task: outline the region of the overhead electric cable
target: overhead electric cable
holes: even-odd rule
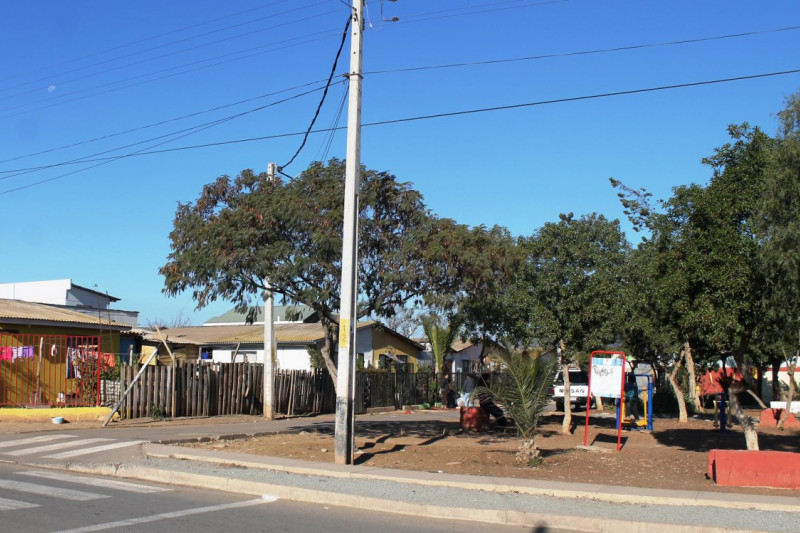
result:
[[[57,67],[62,64],[68,64],[87,59],[132,46],[157,39],[205,25],[241,15],[269,7],[275,4],[284,3],[291,0],[277,0],[260,6],[224,16],[211,19],[198,23],[134,41],[95,52],[78,58],[74,58],[55,65],[51,65],[39,68],[34,71],[12,75],[4,78],[0,78],[0,82],[20,77],[50,68]]]
[[[473,114],[563,103],[637,94],[742,81],[800,73],[800,68],[782,71],[710,80],[629,90],[540,101],[442,113],[364,123],[361,127],[370,127]],[[84,159],[85,163],[99,161],[98,165],[130,157],[174,152],[275,139],[326,132],[331,129],[323,129],[313,131],[286,133],[217,142],[159,150],[149,150],[143,149],[135,153],[94,160]],[[65,177],[95,167],[88,167],[73,172],[12,189],[0,191],[0,196],[22,189],[31,187]],[[338,126],[337,130],[347,129]]]
[[[503,58],[479,61],[379,70],[364,72],[369,75],[455,68],[528,61],[541,59],[606,53],[664,46],[669,46],[721,40],[796,30],[800,29],[800,25],[785,27],[681,40],[660,42],[601,49],[529,56],[514,58]],[[74,147],[158,126],[246,103],[256,100],[320,83],[326,80],[316,80],[311,82],[286,89],[223,105],[154,123],[58,147],[27,154],[3,160],[0,160],[0,164]],[[20,171],[19,168],[14,170],[0,170],[0,174]]]
[[[0,160],[0,164],[6,163],[35,156],[41,155],[96,142],[119,136],[144,130],[191,118],[205,114],[248,103],[258,100],[325,82],[325,80],[315,80],[315,81],[245,99],[176,117],[145,125],[136,127],[121,131],[57,147],[39,151],[3,160]],[[19,170],[0,170],[0,174],[12,172],[16,172]]]
[[[39,81],[48,80],[58,85],[63,85],[99,76],[119,70],[126,70],[142,64],[177,55],[255,33],[273,30],[280,27],[307,21],[311,19],[324,16],[337,11],[329,11],[302,19],[275,25],[235,36],[210,42],[144,59],[119,65],[99,72],[95,72],[65,80],[59,80],[49,77]],[[269,45],[261,45],[241,51],[230,53],[210,59],[208,58],[171,67],[165,70],[170,70],[211,60],[218,58],[247,52],[255,48],[262,48]],[[38,92],[42,89],[37,87],[3,97],[9,99]],[[120,83],[120,80],[91,88],[92,89]],[[143,74],[123,81],[140,78],[150,74]],[[297,37],[278,42],[297,40],[303,37]],[[163,72],[164,70],[155,72]]]
[[[506,58],[425,66],[378,70],[365,72],[366,75],[420,71],[444,69],[528,61],[557,58],[599,54],[644,49],[666,46],[671,46],[730,39],[781,32],[800,30],[800,24],[795,26],[714,36],[644,44],[623,46],[590,50],[526,56],[514,58]]]
[[[326,161],[338,128],[349,92],[349,84],[343,85],[342,96],[336,114],[332,122],[325,140],[317,153],[317,160],[322,161]]]
[[[116,147],[93,154],[67,161],[52,164],[9,171],[3,171],[3,173],[13,172],[12,174],[0,177],[0,180],[5,180],[34,172],[67,165],[80,164],[104,159],[94,159],[98,156],[132,147],[184,133],[191,132],[201,131],[220,124],[281,104],[321,90],[326,90],[328,86],[321,87],[306,91],[280,100],[212,121],[140,141],[123,146]],[[344,84],[344,80],[336,83],[339,84]]]
[[[325,100],[334,75],[337,67],[340,56],[345,44],[352,17],[348,15],[346,24],[342,35],[342,39],[334,60],[328,80],[320,101],[305,135],[299,147],[295,153],[287,163],[277,168],[278,172],[283,173],[283,169],[289,166],[296,158],[302,150],[305,145],[309,135],[319,115]]]
[[[137,86],[155,82],[181,75],[244,59],[312,42],[323,39],[335,32],[317,32],[303,37],[322,35],[296,43],[276,47],[274,43],[245,50],[261,49],[271,46],[272,48],[229,60],[203,65],[193,68],[151,79],[146,79],[137,83],[113,88],[103,91],[82,96],[78,96],[70,99],[20,111],[9,115],[0,116],[0,119],[11,118],[31,112],[102,95]],[[236,55],[244,52],[240,51],[194,62],[189,64],[205,63],[210,60]],[[0,112],[17,109],[35,104],[28,103],[1,109]],[[128,81],[144,77],[154,73],[150,73],[123,80]],[[185,64],[177,67],[173,67],[158,72],[165,72],[186,66]],[[99,87],[114,85],[121,82],[117,81]],[[289,42],[298,39],[293,38],[279,42]],[[334,34],[339,35],[338,30]]]
[[[36,83],[54,80],[61,84],[74,82],[108,72],[128,68],[147,62],[227,41],[305,21],[338,11],[328,11],[324,13],[282,23],[220,39],[183,49],[125,64],[116,66],[110,69],[66,80],[58,80],[57,77],[78,72],[106,64],[118,62],[119,60],[172,46],[227,30],[267,19],[273,19],[278,16],[298,11],[326,3],[321,1],[309,6],[291,9],[242,23],[193,36],[107,59],[99,62],[58,73],[5,88],[0,88],[0,91],[10,90]],[[8,98],[24,95],[39,90],[33,89],[24,92],[6,96]]]
[[[379,27],[389,27],[401,24],[405,24],[465,16],[501,11],[533,7],[538,7],[553,4],[568,2],[570,0],[546,0],[534,2],[522,5],[517,5],[502,7],[494,7],[459,13],[457,11],[465,11],[471,9],[508,4],[518,4],[521,0],[510,0],[512,1],[495,2],[470,6],[464,6],[456,8],[420,13],[416,15],[406,15],[397,21],[392,21],[391,24],[383,24]],[[427,16],[429,15],[442,15],[440,16]],[[426,18],[413,18],[415,17],[428,17]]]

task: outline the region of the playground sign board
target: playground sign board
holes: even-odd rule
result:
[[[606,397],[618,399],[621,397],[621,384],[623,380],[624,367],[622,358],[600,357],[592,357],[591,362],[591,393],[596,397]]]
[[[601,351],[592,351],[590,359],[590,366],[585,425],[584,446],[588,445],[589,417],[592,397],[609,397],[618,399],[620,404],[624,399],[625,373],[626,356],[623,352]],[[617,420],[617,430],[618,434],[617,445],[617,451],[621,450],[621,421],[618,415]]]

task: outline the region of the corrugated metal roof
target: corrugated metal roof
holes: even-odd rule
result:
[[[162,335],[166,337],[169,342],[201,345],[210,344],[263,343],[264,335],[264,325],[236,325],[230,326],[220,325],[218,326],[200,326],[176,328],[161,330]],[[275,324],[275,335],[278,343],[312,343],[324,338],[324,333],[321,323],[289,323],[287,324]],[[158,340],[158,334],[152,334],[152,340]]]
[[[161,333],[170,343],[200,345],[249,343],[263,344],[263,325],[217,325],[213,326],[196,326],[167,329],[162,329]],[[321,323],[275,323],[274,329],[277,342],[281,344],[308,344],[323,340],[325,334]],[[409,341],[422,350],[422,346],[375,321],[366,321],[358,324],[359,329],[371,327],[384,327],[386,331],[400,338]],[[157,333],[153,332],[144,337],[151,341],[160,341]]]
[[[44,304],[8,299],[0,299],[0,321],[5,320],[37,322],[55,322],[67,324],[78,324],[87,326],[110,327],[130,329],[128,325],[115,322],[69,310]]]

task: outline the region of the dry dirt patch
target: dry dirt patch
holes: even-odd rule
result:
[[[584,434],[583,417],[574,417],[579,424],[570,435],[561,435],[561,415],[546,416],[538,442],[544,453],[543,464],[534,468],[524,468],[514,464],[517,442],[515,432],[499,428],[480,434],[461,432],[455,413],[452,420],[405,422],[369,422],[368,418],[359,420],[356,437],[357,463],[377,467],[450,473],[673,489],[739,492],[787,495],[787,491],[764,489],[737,489],[718,487],[705,477],[708,449],[744,449],[744,437],[738,427],[722,432],[715,430],[710,420],[695,418],[682,426],[674,419],[656,419],[654,432],[638,431],[623,431],[623,448],[616,453],[616,432],[612,417],[592,417],[588,439],[593,451],[582,450]],[[333,463],[333,433],[329,428],[313,431],[187,444],[208,449]],[[800,452],[800,432],[760,428],[761,449]]]

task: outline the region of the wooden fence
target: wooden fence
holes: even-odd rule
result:
[[[175,397],[174,416],[206,416],[244,414],[254,415],[263,413],[263,365],[237,363],[210,365],[206,364],[184,363],[177,367],[175,374]],[[173,366],[149,366],[126,398],[120,409],[121,416],[128,418],[173,416]],[[121,389],[125,391],[140,367],[123,365],[120,372]]]
[[[263,415],[263,365],[251,363],[181,363],[175,374],[175,416],[209,416],[242,414]],[[429,374],[374,372],[359,372],[356,379],[355,414],[364,414],[368,408],[381,407],[400,408],[404,405],[433,403],[438,392]],[[326,370],[302,371],[276,371],[274,390],[275,412],[289,416],[305,414],[335,413],[336,395],[334,385]],[[128,395],[120,409],[121,416],[125,418],[158,417],[172,417],[172,366],[151,366],[146,368],[140,379]],[[125,391],[141,366],[122,365],[120,375],[120,389]]]

